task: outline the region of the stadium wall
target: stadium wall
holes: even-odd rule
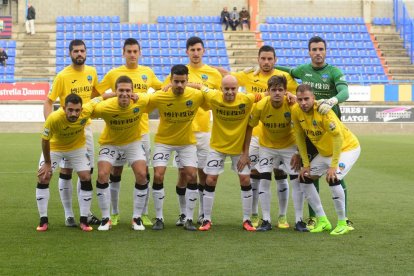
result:
[[[37,12],[37,23],[54,23],[57,16],[67,16],[71,15],[86,16],[112,16],[116,15],[120,16],[121,22],[154,23],[159,15],[176,16],[180,15],[203,16],[218,16],[225,5],[231,10],[234,5],[240,10],[242,6],[248,6],[249,0],[234,0],[230,1],[218,0],[177,0],[173,1],[161,0],[68,0],[64,1],[48,0],[30,0]],[[267,16],[308,17],[362,17],[364,16],[393,18],[393,0],[293,0],[287,1],[263,0],[259,0],[259,11],[260,17],[258,21],[262,23]],[[19,5],[19,21],[23,23],[25,11],[24,5]],[[414,4],[406,0],[408,9],[413,15]]]

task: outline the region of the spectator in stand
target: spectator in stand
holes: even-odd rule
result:
[[[7,54],[3,48],[0,48],[0,63],[4,66],[6,66],[6,59],[8,59],[8,55]]]
[[[234,7],[232,12],[230,14],[230,19],[229,23],[232,28],[233,31],[236,31],[237,26],[239,25],[240,21],[239,12],[238,14],[237,9],[238,8]]]
[[[229,26],[230,14],[228,11],[227,7],[224,7],[221,13],[221,23],[224,24],[225,24],[225,30],[227,31]]]
[[[242,31],[243,30],[250,30],[250,16],[249,11],[247,11],[245,7],[243,7],[239,14],[241,26]]]
[[[34,35],[35,33],[35,27],[34,22],[36,14],[34,7],[30,4],[28,4],[28,6],[26,18],[27,19],[25,23],[26,29],[26,33],[30,35]]]

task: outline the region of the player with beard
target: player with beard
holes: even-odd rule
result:
[[[58,73],[53,82],[52,87],[44,104],[44,118],[46,120],[53,110],[53,103],[59,98],[60,102],[60,106],[64,106],[66,96],[72,93],[81,97],[84,104],[88,103],[90,99],[98,95],[95,89],[98,83],[97,73],[95,68],[85,64],[86,58],[86,45],[82,40],[77,39],[70,41],[69,48],[69,54],[73,63]],[[72,169],[71,164],[63,160],[60,165],[61,168],[58,183],[60,196],[65,213],[65,224],[69,227],[75,227],[78,225],[75,221],[72,206]],[[89,120],[85,128],[86,144],[87,152],[91,162],[91,172],[93,171],[94,157],[94,148],[93,135]],[[88,215],[88,224],[100,224],[100,220],[91,214]],[[80,190],[80,181],[78,177],[77,187],[78,195]],[[43,160],[43,154],[40,159]]]
[[[247,93],[261,93],[266,92],[268,88],[267,83],[272,76],[285,76],[287,80],[287,91],[294,93],[298,85],[296,81],[287,73],[273,68],[277,60],[275,50],[272,46],[264,45],[259,49],[258,56],[258,63],[259,67],[257,71],[251,70],[246,70],[238,72],[231,72],[232,75],[236,77],[240,86],[245,87]],[[258,136],[261,130],[262,124],[260,123],[253,130],[249,151],[251,162],[251,172],[250,179],[253,192],[252,223],[254,227],[258,227],[259,223],[258,209],[259,189],[258,187],[260,182],[261,176],[259,172],[254,168],[259,160],[259,143]],[[281,210],[281,213],[286,213],[288,205],[289,191],[289,187],[286,174],[282,170],[274,169],[275,177],[278,187],[279,210]],[[289,226],[286,216],[279,217],[277,226],[280,228],[288,228]],[[224,75],[225,75],[230,73],[222,68],[217,69]]]

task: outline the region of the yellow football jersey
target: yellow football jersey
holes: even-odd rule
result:
[[[146,66],[138,65],[138,67],[134,69],[129,69],[124,65],[119,67],[118,67],[111,70],[105,75],[102,81],[98,84],[97,89],[100,94],[104,93],[106,90],[110,89],[114,92],[116,91],[115,86],[116,80],[121,76],[125,75],[131,78],[134,84],[133,91],[135,93],[146,93],[150,87],[155,90],[159,90],[162,86],[162,82],[158,79],[152,69]],[[141,128],[141,135],[149,132],[148,114],[144,113],[142,116],[140,130]]]
[[[76,94],[82,98],[83,104],[85,104],[90,101],[93,88],[97,86],[98,80],[96,69],[93,67],[85,65],[83,71],[78,71],[74,69],[70,64],[69,66],[65,67],[62,71],[58,73],[54,80],[50,91],[49,92],[48,97],[52,102],[56,101],[58,97],[60,100],[60,106],[63,107],[65,102],[65,99],[67,95],[72,93]]]
[[[60,152],[65,152],[75,150],[84,146],[86,141],[84,131],[87,122],[91,116],[95,107],[102,99],[101,97],[97,97],[88,103],[83,105],[81,114],[77,121],[72,123],[67,120],[64,110],[61,108],[51,113],[46,120],[41,138],[45,140],[50,140],[50,147],[51,151]]]
[[[251,94],[237,93],[234,101],[230,103],[223,100],[223,91],[211,90],[204,94],[207,102],[211,108],[213,116],[213,122],[212,133],[210,141],[210,147],[219,152],[227,154],[241,154],[243,149],[244,139],[250,112],[255,101],[255,95]]]
[[[247,93],[263,93],[267,91],[268,87],[267,83],[270,78],[275,75],[284,75],[287,80],[287,90],[293,94],[296,94],[296,89],[298,84],[288,73],[275,69],[274,68],[272,75],[264,75],[261,73],[255,76],[254,72],[246,73],[244,71],[234,72],[230,73],[237,78],[239,86],[245,87]],[[252,136],[259,136],[261,131],[262,126],[260,122],[259,125],[254,128]]]
[[[158,108],[160,119],[159,127],[155,136],[155,142],[170,145],[184,145],[195,144],[196,142],[192,129],[192,122],[199,108],[204,102],[204,97],[201,91],[188,87],[186,87],[183,94],[179,96],[174,95],[171,88],[166,92],[158,91],[151,95],[150,96],[150,101],[148,107],[148,112],[151,112],[153,109]]]
[[[279,149],[283,149],[291,146],[295,143],[295,139],[293,129],[291,126],[291,107],[288,103],[286,97],[284,98],[282,106],[278,108],[274,108],[271,103],[270,96],[267,96],[258,102],[254,107],[249,120],[249,125],[253,127],[257,126],[262,121],[262,126],[258,134],[260,145],[265,147]]]
[[[135,104],[132,100],[129,106],[124,108],[119,106],[117,97],[109,99],[98,104],[95,108],[93,115],[94,118],[102,118],[105,122],[105,127],[99,139],[99,143],[102,145],[106,144],[120,146],[128,144],[141,139],[141,135],[140,122],[149,101],[149,95],[141,93],[137,102]]]
[[[205,64],[199,68],[195,68],[188,64],[187,66],[189,70],[189,82],[201,84],[211,89],[216,89],[216,90],[220,89],[221,85],[222,77],[220,73],[214,68],[210,66]],[[210,132],[210,112],[200,108],[197,113],[195,118],[193,121],[193,131],[198,132]],[[170,75],[164,80],[164,86],[170,83]]]
[[[332,110],[326,115],[321,115],[317,110],[316,102],[313,109],[313,110],[308,113],[303,112],[297,104],[292,108],[292,118],[297,144],[301,152],[301,156],[305,167],[309,167],[309,160],[307,155],[302,154],[303,150],[306,150],[305,139],[305,134],[315,146],[320,154],[325,157],[332,156],[332,163],[332,167],[338,167],[339,156],[340,152],[348,151],[356,148],[359,146],[359,142],[355,135],[341,122]],[[342,141],[340,148],[336,149],[337,156],[333,156],[334,148],[334,139],[339,137]]]

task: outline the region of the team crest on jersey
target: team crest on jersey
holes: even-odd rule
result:
[[[334,122],[330,122],[329,127],[330,130],[333,131],[336,129],[336,124]]]
[[[323,81],[326,82],[329,76],[328,74],[322,74],[321,76]]]
[[[134,114],[139,112],[140,109],[137,107],[133,109],[133,112]]]
[[[286,112],[285,111],[284,116],[286,119],[290,119],[291,115],[291,113],[290,112]]]
[[[206,74],[202,74],[201,77],[203,81],[207,81],[208,80],[208,76]]]
[[[44,136],[49,136],[50,130],[48,128],[44,128],[43,133]]]
[[[312,125],[316,127],[317,125],[317,124],[316,120],[313,120],[312,123]]]
[[[346,166],[345,167],[345,163],[342,163],[342,162],[338,164],[338,167],[340,171],[343,171],[344,170]]]
[[[193,101],[192,100],[188,100],[186,103],[186,105],[189,109],[193,104]]]
[[[80,121],[80,125],[84,125],[86,123],[87,119],[83,119]]]
[[[240,104],[239,107],[239,109],[242,109],[240,110],[245,109],[245,104]]]
[[[91,83],[92,83],[92,79],[93,79],[91,75],[88,75],[87,78],[88,82]]]
[[[141,76],[142,79],[145,83],[148,79],[148,78],[145,74]]]

